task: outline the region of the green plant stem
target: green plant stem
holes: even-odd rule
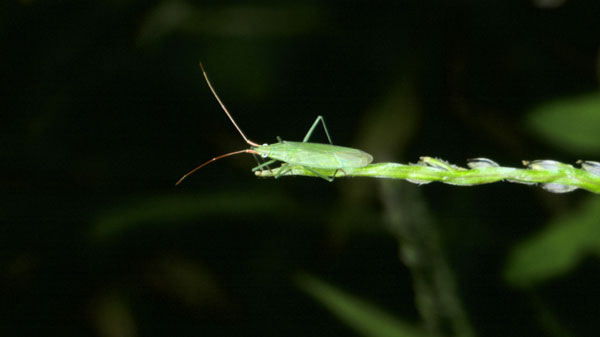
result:
[[[464,309],[456,284],[454,274],[448,261],[440,239],[439,225],[430,215],[431,213],[422,197],[420,190],[411,185],[405,184],[399,184],[385,180],[379,180],[379,189],[383,206],[383,214],[391,232],[398,241],[398,254],[400,259],[409,271],[413,280],[414,298],[416,307],[420,315],[422,328],[432,337],[474,337],[475,333]]]
[[[302,166],[289,166],[279,174],[284,166],[269,170],[258,171],[254,174],[263,177],[286,176],[296,175],[317,177],[315,171],[322,175],[336,178],[345,177],[365,177],[395,179],[402,179],[419,184],[423,184],[435,181],[453,185],[468,186],[504,181],[526,184],[538,184],[549,191],[558,193],[567,192],[579,188],[600,194],[600,176],[587,171],[582,168],[576,168],[570,165],[551,161],[552,165],[536,164],[540,161],[524,162],[529,168],[515,168],[498,166],[473,168],[469,169],[455,166],[431,157],[421,157],[419,164],[377,163],[358,168],[347,168],[336,170],[307,168]]]

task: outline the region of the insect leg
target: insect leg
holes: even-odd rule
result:
[[[259,170],[266,166],[270,165],[278,161],[274,159],[272,160],[270,160],[261,164],[260,164],[252,169],[252,172],[258,171]]]
[[[279,168],[277,172],[274,176],[275,179],[279,178],[279,177],[288,172],[291,170],[291,164],[287,163],[285,163]]]
[[[335,173],[338,171],[336,170],[333,175],[333,176],[330,177],[322,174],[309,167],[305,166],[304,167],[304,168],[317,176],[330,182],[332,182],[334,179]]]
[[[257,155],[253,154],[253,156],[255,160],[256,161],[258,166],[262,167],[266,166],[268,171],[272,172],[271,167],[270,169],[269,164],[270,162],[265,163],[261,163],[259,160]],[[253,169],[252,172],[254,172],[258,170],[259,169]],[[261,166],[262,165],[264,166]]]
[[[253,154],[253,157],[257,163],[257,165],[260,165],[261,163],[259,160],[257,155]]]
[[[273,177],[276,179],[283,175],[284,175],[292,170],[293,166],[292,164],[286,163],[285,163],[278,169],[276,174]],[[332,177],[327,176],[309,167],[305,166],[302,167],[315,175],[316,176],[326,180],[330,182],[332,182],[337,171],[337,169],[334,173]]]
[[[323,117],[319,115],[305,136],[303,140],[303,142],[307,142],[309,138],[310,138],[314,130],[317,126],[319,122],[321,122],[326,135],[328,139],[329,143],[333,145],[333,143],[326,127]]]

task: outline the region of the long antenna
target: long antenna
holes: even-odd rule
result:
[[[255,151],[250,149],[246,149],[238,151],[237,151],[221,155],[211,159],[193,169],[184,175],[176,182],[176,186],[180,184],[184,179],[199,169],[212,162],[222,158],[242,153],[258,154],[259,153]]]
[[[216,99],[235,127],[247,143],[252,146],[257,147],[260,145],[248,139],[234,120],[223,103],[222,102],[216,92],[213,88],[209,80],[206,72],[203,67],[202,62],[199,62],[200,67],[202,71],[204,77],[211,91]]]

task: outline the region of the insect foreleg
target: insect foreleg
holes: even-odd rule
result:
[[[303,140],[303,142],[307,142],[311,136],[314,130],[317,126],[319,122],[321,122],[326,135],[328,139],[329,143],[333,145],[333,143],[326,127],[324,120],[322,116],[318,116],[313,124],[305,136]]]
[[[253,158],[254,158],[258,166],[262,167],[266,166],[268,171],[272,172],[270,166],[269,168],[269,164],[273,161],[269,161],[268,163],[261,163],[259,160],[257,155],[253,154]],[[252,172],[254,172],[258,170],[259,169],[252,169]]]
[[[275,163],[278,160],[273,159],[271,160],[270,160],[261,164],[260,164],[252,169],[252,173],[253,172],[260,170],[264,167]]]
[[[261,162],[259,160],[257,155],[253,154],[253,158],[254,158],[257,164],[257,165],[261,165]]]

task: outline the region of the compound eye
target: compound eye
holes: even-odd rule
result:
[[[262,153],[261,156],[263,158],[267,158],[267,156],[268,158],[267,153]]]
[[[261,146],[265,146],[265,147],[269,145],[266,143],[265,143]]]

